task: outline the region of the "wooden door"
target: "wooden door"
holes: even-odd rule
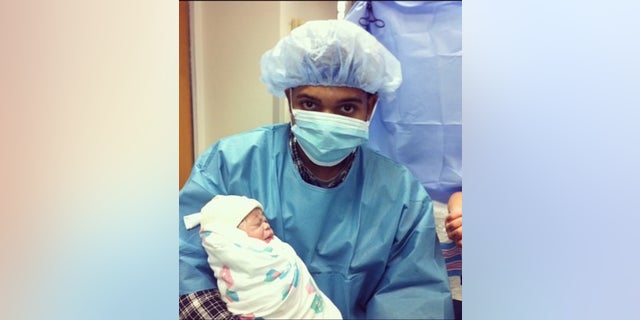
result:
[[[189,30],[190,22],[189,12],[190,2],[186,1],[180,1],[179,4],[179,188],[182,188],[189,176],[194,162],[193,121],[191,83],[190,44],[190,34]]]

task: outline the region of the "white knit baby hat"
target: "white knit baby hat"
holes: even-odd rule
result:
[[[253,209],[258,208],[263,209],[262,205],[256,200],[244,196],[232,195],[216,195],[213,199],[206,204],[201,210],[202,218],[201,223],[224,228],[236,228],[241,222]]]

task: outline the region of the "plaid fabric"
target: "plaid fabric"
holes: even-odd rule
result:
[[[306,182],[310,184],[324,188],[333,188],[341,184],[345,179],[349,172],[355,156],[355,149],[346,159],[341,166],[343,166],[339,173],[333,178],[327,181],[318,178],[306,167],[304,165],[298,153],[298,146],[294,135],[290,133],[289,145],[292,152],[293,161],[297,167],[302,179]]]
[[[179,301],[179,320],[213,319],[220,320],[238,320],[241,319],[228,311],[225,303],[221,298],[219,291],[215,289],[211,289],[180,296]]]

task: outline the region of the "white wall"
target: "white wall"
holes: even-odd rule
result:
[[[291,20],[295,18],[304,20],[335,19],[337,14],[337,1],[233,1],[213,2],[193,1],[191,10],[192,32],[192,66],[194,97],[194,150],[196,157],[219,138],[251,129],[266,124],[288,121],[288,114],[286,104],[268,93],[266,87],[260,80],[260,56],[271,47],[283,36],[289,33]]]

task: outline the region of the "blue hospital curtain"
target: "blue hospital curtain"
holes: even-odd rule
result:
[[[450,194],[462,189],[461,106],[461,61],[462,57],[461,24],[461,1],[370,1],[372,11],[367,10],[367,1],[356,1],[344,18],[355,23],[373,21],[372,15],[385,23],[375,21],[363,26],[394,54],[402,64],[403,81],[393,102],[387,103],[380,101],[371,124],[369,146],[383,154],[407,166],[420,180],[434,200],[446,203]]]

